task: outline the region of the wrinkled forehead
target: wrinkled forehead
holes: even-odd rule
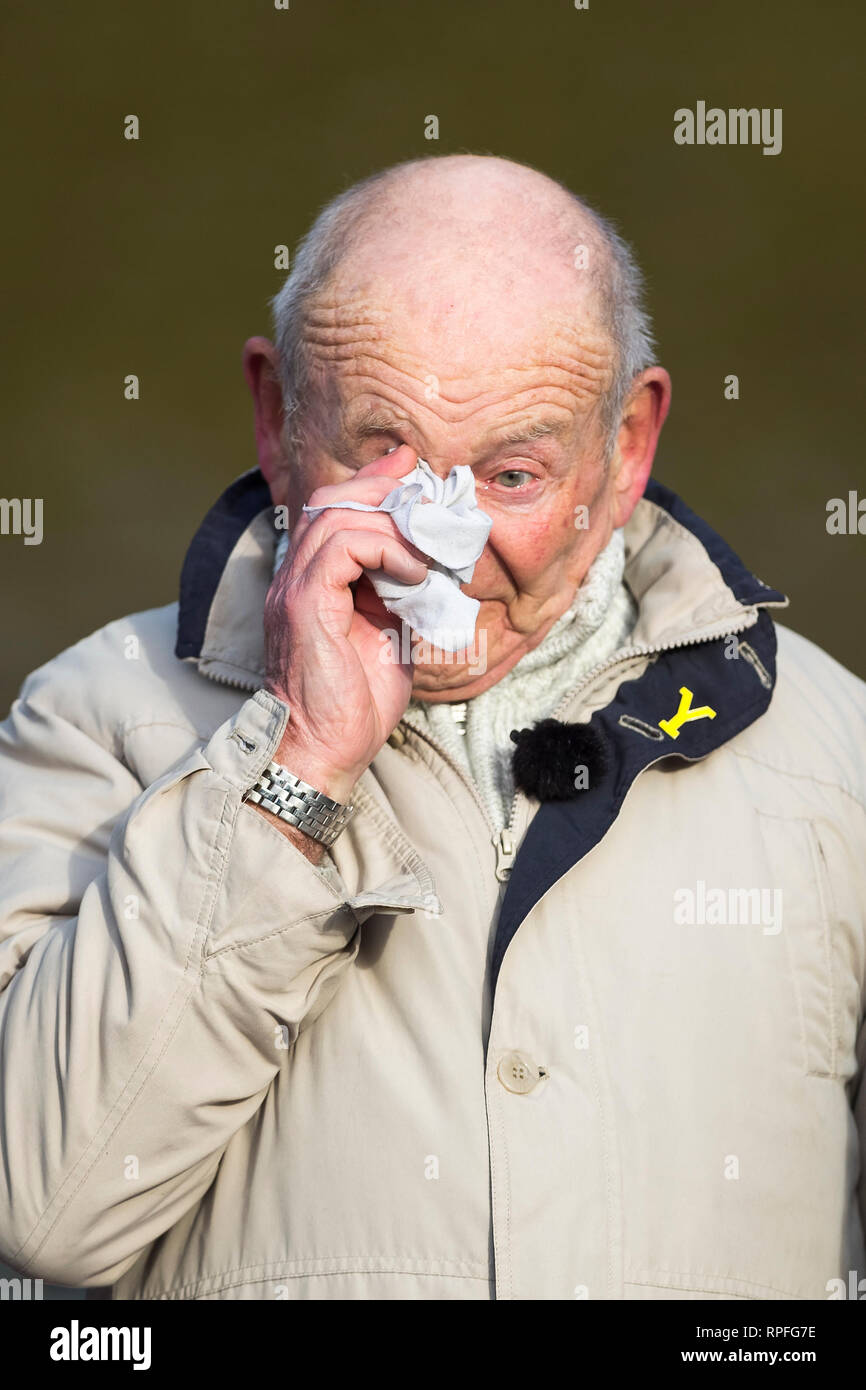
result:
[[[426,261],[402,255],[397,265],[352,264],[340,269],[307,306],[304,338],[312,366],[326,376],[408,374],[420,382],[433,377],[442,391],[450,387],[459,394],[461,382],[476,382],[480,390],[488,380],[538,371],[608,373],[612,365],[612,346],[601,299],[594,283],[582,278],[574,267],[548,256],[545,265],[526,268],[500,258]]]

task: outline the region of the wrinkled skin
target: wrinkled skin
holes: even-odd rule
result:
[[[343,800],[401,717],[410,696],[436,701],[468,699],[493,685],[541,640],[571,603],[595,556],[628,519],[645,486],[670,398],[669,375],[657,366],[636,377],[624,408],[613,457],[606,463],[599,406],[616,364],[591,277],[574,267],[573,247],[582,241],[597,258],[605,253],[558,188],[542,176],[508,161],[464,156],[432,161],[404,175],[309,311],[306,340],[314,384],[301,448],[286,448],[273,346],[255,337],[245,347],[245,371],[254,399],[259,460],[276,505],[287,504],[293,528],[291,554],[272,585],[265,614],[269,688],[290,705],[291,717],[278,759],[336,798]],[[381,629],[395,627],[363,573],[382,564],[396,578],[419,582],[424,565],[386,516],[329,510],[311,524],[300,515],[303,503],[352,498],[378,504],[420,456],[442,477],[457,463],[473,467],[479,504],[493,520],[490,537],[466,592],[480,600],[479,625],[486,631],[487,669],[480,673],[468,659],[408,667],[382,660]],[[588,507],[588,529],[575,526],[576,507]]]

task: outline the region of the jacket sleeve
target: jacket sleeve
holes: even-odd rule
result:
[[[288,713],[286,706],[261,690],[208,740],[144,792],[122,761],[80,729],[22,697],[0,730],[0,1255],[23,1272],[73,1286],[115,1283],[145,1249],[197,1202],[212,1181],[227,1143],[258,1109],[300,1026],[321,1012],[359,950],[359,918],[332,885],[287,839],[241,799],[278,747]]]

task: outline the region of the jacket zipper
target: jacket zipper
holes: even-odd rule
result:
[[[207,678],[218,684],[235,688],[254,693],[258,690],[263,688],[264,677],[255,680],[234,678],[212,671],[200,672]]]
[[[516,807],[512,806],[512,813],[510,825],[498,833],[486,806],[475,784],[463,767],[458,764],[441,744],[402,718],[398,725],[419,738],[435,751],[442,760],[460,779],[468,790],[491,832],[491,840],[496,849],[496,876],[499,881],[505,881],[508,875],[516,853],[513,843],[513,835],[509,834]]]

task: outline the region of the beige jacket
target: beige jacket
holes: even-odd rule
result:
[[[627,579],[641,610],[632,644],[575,689],[559,718],[594,722],[611,752],[608,774],[572,801],[540,806],[517,796],[510,831],[520,848],[510,873],[507,836],[497,845],[476,790],[435,745],[401,724],[356,788],[357,815],[319,871],[241,798],[273,755],[290,711],[262,690],[261,612],[273,555],[272,513],[258,472],[241,477],[210,513],[189,552],[179,605],[127,617],[93,634],[30,676],[0,733],[0,1255],[25,1273],[72,1285],[113,1285],[116,1299],[500,1299],[827,1298],[833,1280],[866,1275],[860,1150],[866,1124],[864,993],[866,952],[866,687],[810,643],[782,628],[777,637],[767,608],[783,603],[671,494],[653,483],[627,527]]]

